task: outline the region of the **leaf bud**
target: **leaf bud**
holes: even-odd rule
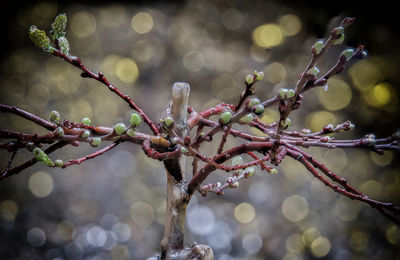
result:
[[[54,132],[56,136],[61,137],[63,137],[64,133],[64,131],[62,127],[57,127]]]
[[[256,77],[256,79],[257,81],[261,81],[264,77],[264,73],[262,72],[257,72]]]
[[[286,94],[287,99],[288,98],[291,98],[295,96],[295,91],[293,89],[289,89]]]
[[[264,113],[264,106],[261,104],[257,104],[256,106],[255,104],[253,111],[256,115],[260,115]]]
[[[96,147],[100,145],[101,143],[101,138],[97,137],[95,137],[90,141],[90,145],[94,147]]]
[[[131,137],[134,137],[136,134],[134,129],[130,128],[126,131],[126,134]]]
[[[285,99],[286,97],[286,95],[288,91],[288,89],[284,88],[282,88],[278,90],[279,96],[282,98],[280,99]]]
[[[334,46],[337,45],[341,45],[343,42],[345,37],[344,33],[342,33],[339,38],[336,39],[332,41],[332,45]]]
[[[52,46],[51,45],[50,39],[46,36],[46,34],[43,30],[39,30],[35,25],[31,25],[29,31],[29,36],[32,41],[39,47],[46,51],[50,51]]]
[[[254,83],[254,75],[250,74],[249,74],[245,77],[245,81],[247,85],[250,85]]]
[[[58,37],[58,43],[62,52],[66,54],[68,54],[70,49],[68,39],[64,37],[60,37],[59,39]]]
[[[238,188],[239,187],[239,183],[240,182],[236,181],[232,184],[231,183],[231,187],[234,188]]]
[[[224,124],[228,124],[230,122],[232,114],[230,113],[232,112],[226,111],[222,113],[221,112],[219,119],[220,123],[226,125]]]
[[[167,128],[171,128],[174,123],[174,121],[172,117],[168,116],[164,119],[164,126]]]
[[[340,54],[340,58],[345,57],[346,61],[346,62],[350,60],[353,56],[354,54],[354,50],[350,48],[347,49],[346,49]]]
[[[271,174],[276,174],[279,172],[274,168],[273,168],[268,172]]]
[[[60,113],[57,111],[53,110],[52,112],[51,110],[50,117],[50,121],[55,122],[53,123],[59,124],[60,122]]]
[[[80,136],[83,138],[88,138],[90,135],[91,134],[89,130],[84,130],[81,134]]]
[[[142,120],[140,115],[137,113],[132,113],[130,119],[130,123],[133,127],[137,127],[141,124],[141,120]]]
[[[311,68],[307,71],[307,74],[312,75],[316,77],[320,71],[318,68],[318,67],[315,66]]]
[[[239,123],[246,124],[250,123],[253,119],[254,118],[252,114],[246,114],[246,115],[242,117],[239,119]]]
[[[87,117],[84,117],[81,122],[83,125],[90,125],[91,124],[91,120]]]
[[[247,104],[247,108],[250,108],[258,104],[260,104],[260,100],[257,98],[253,98],[249,100]]]
[[[124,133],[126,129],[126,128],[125,124],[121,123],[116,123],[118,124],[114,125],[114,132],[118,135],[120,135]]]
[[[334,127],[332,124],[329,124],[323,127],[323,131],[326,133],[331,133],[333,131]]]
[[[321,52],[325,44],[324,44],[323,40],[321,40],[317,41],[314,45],[313,44],[312,51],[314,55],[319,55]]]
[[[189,151],[186,147],[182,146],[180,149],[181,153],[185,154],[189,153]]]
[[[285,120],[281,120],[281,125],[283,128],[284,129],[288,128],[290,126],[291,122],[290,118],[286,118]]]
[[[60,167],[60,169],[63,165],[63,161],[60,159],[58,159],[54,161],[54,163],[56,167]]]
[[[60,36],[64,36],[67,23],[67,17],[65,13],[61,13],[56,17],[54,21],[51,25],[51,27],[56,38],[59,38]]]
[[[250,167],[246,169],[244,175],[247,179],[248,178],[252,176],[255,172],[255,168],[254,167]]]

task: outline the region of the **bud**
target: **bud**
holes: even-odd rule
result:
[[[50,117],[50,121],[55,122],[53,123],[59,124],[60,122],[60,113],[58,111],[52,110],[54,111],[51,111]]]
[[[246,124],[250,123],[253,119],[254,118],[252,114],[248,114],[244,116],[239,119],[239,123]]]
[[[281,120],[281,126],[285,129],[289,127],[291,123],[291,120],[288,118],[284,119],[286,120]]]
[[[313,44],[312,51],[314,55],[319,55],[321,52],[324,46],[324,42],[321,40],[317,41],[314,45]]]
[[[240,182],[236,181],[232,184],[231,183],[231,187],[234,188],[238,188],[239,187],[239,183]]]
[[[331,133],[333,131],[334,127],[332,124],[329,124],[323,127],[323,131],[326,133]]]
[[[178,141],[178,137],[174,137],[171,139],[171,142],[174,146]]]
[[[124,133],[126,129],[126,128],[125,124],[121,123],[117,123],[114,127],[114,132],[118,135],[120,135]]]
[[[132,126],[133,127],[137,127],[141,124],[141,120],[142,120],[140,115],[136,113],[132,113],[130,119],[130,123]]]
[[[262,72],[257,72],[256,77],[256,79],[257,81],[261,81],[264,77],[264,73]]]
[[[264,106],[261,104],[257,104],[259,105],[255,105],[253,110],[255,111],[253,111],[256,115],[260,115],[264,113]]]
[[[205,132],[203,131],[201,132],[200,132],[199,136],[202,137],[206,136],[205,135]]]
[[[255,168],[254,167],[250,167],[246,169],[244,174],[246,175],[243,175],[247,178],[252,176],[255,172]]]
[[[90,131],[88,130],[84,130],[81,134],[80,136],[83,138],[88,138],[90,135]]]
[[[247,106],[247,108],[250,108],[258,104],[260,104],[260,100],[257,98],[253,98],[249,100]]]
[[[287,99],[288,98],[291,98],[295,96],[295,91],[293,89],[289,89],[286,94]]]
[[[354,54],[354,50],[349,48],[349,49],[344,50],[340,55],[340,58],[345,57],[346,61],[346,62],[350,60],[353,56]]]
[[[134,137],[136,134],[134,129],[130,128],[126,131],[126,134],[131,137]]]
[[[307,74],[312,75],[316,77],[320,71],[317,67],[314,67],[310,69],[307,71]]]
[[[232,166],[235,166],[243,164],[243,162],[244,162],[242,157],[241,156],[237,156],[233,158],[232,161]]]
[[[279,172],[274,168],[272,169],[271,169],[269,173],[272,174],[276,174]]]
[[[229,123],[231,119],[231,112],[227,111],[224,112],[220,114],[219,122],[222,124],[224,124],[224,125]]]
[[[345,36],[343,33],[338,39],[334,40],[333,39],[332,45],[335,45],[333,46],[337,45],[341,45],[343,43]]]
[[[63,137],[64,133],[64,131],[62,127],[57,127],[59,128],[56,128],[54,132],[56,136],[61,137]]]
[[[66,54],[68,54],[70,49],[68,40],[64,37],[60,37],[59,39],[58,37],[58,43],[62,52]]]
[[[54,163],[56,167],[60,167],[60,169],[63,165],[63,161],[59,159],[58,159],[54,161]]]
[[[282,88],[283,89],[279,89],[278,94],[279,92],[279,96],[282,98],[280,99],[285,99],[286,97],[286,95],[288,91],[288,89]]]
[[[99,137],[95,137],[90,141],[90,145],[94,147],[96,147],[100,145],[101,143],[101,139]]]
[[[325,142],[326,143],[331,141],[333,139],[329,136],[323,136],[325,137],[321,137],[320,140],[321,142]]]
[[[164,120],[164,126],[167,128],[171,128],[174,122],[173,118],[169,116],[167,116]]]
[[[84,117],[81,122],[83,125],[90,125],[91,124],[91,120],[87,117]]]
[[[54,21],[51,25],[51,29],[52,27],[54,37],[57,38],[61,37],[65,35],[65,31],[67,23],[67,17],[65,13],[61,13],[56,17]]]
[[[254,83],[254,75],[250,74],[249,74],[245,77],[245,81],[247,85],[250,85]]]
[[[45,164],[50,167],[53,167],[54,165],[54,163],[50,160],[48,156],[44,151],[37,147],[33,149],[33,153],[37,161],[43,162]]]
[[[355,125],[351,123],[349,126],[349,130],[351,130],[355,128]]]
[[[43,30],[39,30],[35,25],[31,25],[29,31],[29,36],[32,41],[39,47],[46,51],[50,51],[52,47],[50,41],[50,40],[46,35],[46,34]]]
[[[302,129],[301,132],[303,134],[310,134],[311,132],[311,130],[309,129]]]
[[[185,154],[189,153],[189,150],[185,147],[182,146],[180,149],[181,153]]]

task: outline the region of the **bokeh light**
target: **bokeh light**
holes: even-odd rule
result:
[[[282,206],[282,212],[285,217],[289,220],[293,222],[298,222],[302,220],[306,217],[309,212],[309,207],[307,202],[304,197],[303,197],[299,195],[291,195],[283,201]]]
[[[279,26],[275,24],[264,24],[254,29],[253,33],[252,34],[252,38],[255,44],[256,44],[260,47],[264,47],[267,48],[277,46],[281,44],[283,42],[284,38],[283,32]]]
[[[254,218],[255,216],[255,212],[254,208],[251,204],[247,203],[242,203],[238,205],[237,205],[234,210],[234,216],[237,221],[241,223],[247,223],[251,222]]]
[[[349,85],[343,80],[337,77],[333,77],[328,80],[328,91],[321,90],[319,94],[319,100],[323,107],[328,110],[333,111],[339,110],[344,108],[350,104],[352,97],[352,93]]]
[[[70,28],[72,32],[76,37],[81,38],[85,38],[90,36],[95,32],[96,28],[96,20],[94,16],[88,12],[78,12],[71,17],[70,22]]]
[[[282,16],[279,20],[279,24],[283,34],[286,36],[292,36],[297,34],[300,32],[302,25],[300,19],[296,15],[290,14],[289,14]]]
[[[150,32],[153,27],[153,21],[152,17],[149,13],[145,12],[140,12],[136,14],[132,17],[131,27],[139,34],[144,34]]]
[[[37,197],[42,198],[47,196],[51,193],[54,188],[54,183],[53,178],[49,174],[45,172],[39,171],[30,176],[28,185],[31,192]]]
[[[313,255],[320,258],[326,256],[329,252],[331,248],[331,245],[330,240],[325,237],[319,237],[313,241],[311,245],[311,251]]]

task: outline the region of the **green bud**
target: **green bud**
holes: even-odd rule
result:
[[[63,165],[63,161],[59,159],[58,159],[54,161],[54,163],[56,167],[60,167],[60,169]]]
[[[340,55],[340,56],[344,56],[346,59],[346,61],[349,61],[352,57],[354,54],[354,50],[349,48],[350,49],[345,49]]]
[[[250,74],[249,74],[245,77],[245,81],[247,85],[250,85],[254,83],[254,75]]]
[[[256,78],[257,81],[261,81],[264,77],[264,73],[263,72],[259,72],[255,75],[257,75]]]
[[[242,157],[240,156],[235,156],[232,160],[232,166],[235,166],[243,164],[244,161]]]
[[[39,30],[35,25],[32,25],[29,30],[29,36],[32,41],[39,47],[46,51],[50,51],[52,46],[51,45],[50,39],[46,36],[46,34],[43,30]]]
[[[182,146],[180,149],[181,153],[185,154],[190,152],[189,151],[187,148]]]
[[[332,41],[332,44],[333,46],[337,45],[341,45],[343,43],[345,36],[343,32],[339,38]]]
[[[256,115],[260,115],[264,113],[264,106],[261,104],[257,104],[259,105],[255,105],[254,108],[254,112]]]
[[[250,167],[246,169],[245,172],[245,177],[247,178],[252,176],[255,172],[255,168],[254,167]]]
[[[53,34],[55,38],[58,38],[65,35],[65,31],[67,23],[67,17],[65,13],[60,13],[55,19],[51,26],[53,31]]]
[[[287,93],[286,92],[286,97],[289,98],[291,98],[295,96],[295,91],[293,89],[289,89]]]
[[[81,122],[83,125],[90,125],[91,124],[91,120],[87,117],[84,117]]]
[[[94,147],[96,147],[100,145],[101,143],[101,139],[99,137],[95,137],[90,141],[90,145]]]
[[[335,28],[336,30],[336,35],[340,35],[344,33],[344,27],[340,26],[339,26]]]
[[[226,111],[222,113],[221,112],[219,120],[221,124],[228,124],[230,122],[232,114],[231,116],[231,112],[227,111]]]
[[[88,130],[84,130],[81,134],[80,136],[83,138],[88,138],[90,135],[90,131]]]
[[[130,124],[134,127],[138,127],[141,123],[142,119],[140,115],[136,113],[132,113],[130,119]]]
[[[47,155],[44,151],[37,147],[33,149],[33,153],[37,161],[43,162],[45,163],[50,160]]]
[[[310,69],[307,71],[307,74],[315,76],[317,76],[320,71],[317,67],[314,67]]]
[[[164,125],[168,128],[169,128],[173,125],[174,121],[172,117],[168,116],[164,119]]]
[[[59,39],[58,37],[58,41],[61,51],[65,53],[66,54],[68,54],[70,49],[68,40],[64,37],[60,37]]]
[[[64,135],[64,131],[62,127],[58,127],[54,132],[57,136],[62,137]]]
[[[205,132],[203,130],[202,133],[201,131],[199,135],[202,137],[206,136],[205,135]]]
[[[126,131],[126,134],[131,137],[134,137],[136,134],[134,129],[130,128]]]
[[[178,138],[177,137],[173,137],[171,140],[171,142],[174,146],[178,141]]]
[[[253,119],[254,118],[252,114],[248,114],[240,118],[239,123],[246,124],[250,123]]]
[[[317,41],[315,44],[314,44],[312,48],[315,55],[319,55],[321,52],[325,44],[324,43],[322,40]]]
[[[125,124],[121,123],[118,123],[114,125],[114,132],[118,135],[120,135],[124,133],[126,129],[126,128]]]
[[[279,90],[279,94],[282,99],[285,99],[286,97],[286,95],[288,91],[288,89],[284,88],[283,88]]]
[[[269,173],[272,174],[276,174],[279,172],[274,168],[272,169],[271,169]]]
[[[60,114],[59,112],[54,110],[55,111],[51,111],[50,117],[50,121],[55,122],[53,123],[59,124],[60,122]]]
[[[260,100],[257,98],[253,98],[249,100],[247,107],[250,108],[258,104],[260,104]]]
[[[303,134],[310,134],[311,132],[311,130],[309,129],[302,129],[301,132]]]
[[[286,119],[281,121],[281,126],[285,129],[290,126],[291,122],[292,121],[288,118],[286,118]]]

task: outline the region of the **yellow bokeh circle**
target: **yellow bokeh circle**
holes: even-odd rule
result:
[[[121,59],[117,61],[116,65],[115,70],[116,75],[118,76],[120,80],[126,83],[132,83],[136,81],[139,75],[139,72],[137,64],[132,59],[128,58],[121,58]]]
[[[252,34],[252,38],[255,44],[261,47],[265,47],[265,48],[277,46],[281,44],[283,42],[284,38],[283,32],[279,26],[271,23],[272,24],[266,24],[259,26],[253,30]]]
[[[131,23],[132,28],[138,33],[143,34],[150,32],[152,29],[154,24],[152,16],[149,13],[145,12],[140,12],[133,16]]]
[[[352,98],[352,93],[349,85],[344,81],[336,77],[328,79],[328,91],[321,90],[319,94],[319,102],[323,105],[325,109],[332,111],[340,110],[348,106]]]
[[[241,223],[247,223],[251,222],[254,218],[255,216],[255,212],[254,208],[251,204],[247,203],[242,203],[238,205],[237,205],[234,210],[234,215],[236,220]]]

